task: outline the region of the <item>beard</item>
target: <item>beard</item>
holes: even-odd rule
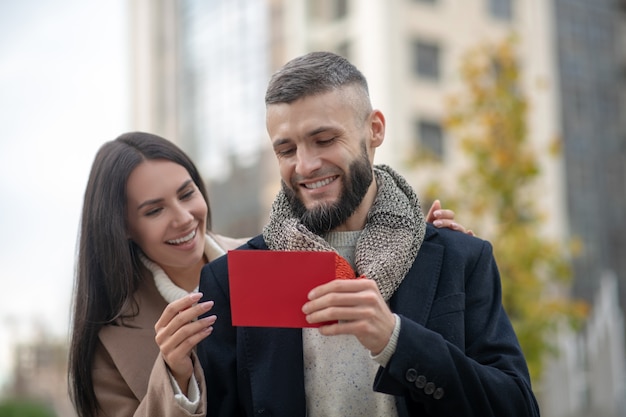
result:
[[[361,203],[373,179],[372,166],[368,158],[364,143],[363,142],[361,156],[349,165],[349,176],[342,176],[342,191],[337,202],[330,204],[324,202],[308,210],[297,194],[282,181],[282,188],[296,217],[298,217],[303,225],[312,232],[319,235],[329,232],[344,223],[356,210]]]

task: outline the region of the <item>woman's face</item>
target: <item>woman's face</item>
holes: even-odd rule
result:
[[[127,181],[127,213],[129,237],[140,247],[147,257],[156,263],[174,280],[177,275],[201,268],[203,261],[207,212],[207,205],[200,191],[185,168],[177,163],[163,159],[144,161],[133,170]]]

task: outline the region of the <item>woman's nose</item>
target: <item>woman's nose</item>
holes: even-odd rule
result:
[[[194,218],[193,214],[182,205],[178,204],[175,209],[175,212],[173,218],[173,226],[178,227],[184,226],[192,222]]]

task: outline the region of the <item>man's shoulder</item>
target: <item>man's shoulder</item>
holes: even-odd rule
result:
[[[491,244],[487,241],[474,236],[447,228],[437,228],[430,224],[427,224],[427,227],[424,242],[423,244],[431,244],[443,246],[447,251],[452,251],[462,253],[469,253],[480,252],[486,249],[491,251]]]
[[[264,239],[262,234],[258,234],[260,235],[255,236],[250,239],[243,245],[239,247],[239,249],[246,250],[256,250],[254,249],[263,250],[267,250],[269,249]]]
[[[262,233],[243,242],[235,248],[229,250],[267,250],[268,248],[263,238]],[[211,262],[210,261],[210,265],[217,267],[226,264],[228,256],[221,256],[221,257]]]

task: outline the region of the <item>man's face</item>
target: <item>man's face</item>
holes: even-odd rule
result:
[[[284,189],[296,213],[310,230],[321,233],[334,229],[350,220],[361,207],[361,203],[368,192],[372,193],[372,170],[373,148],[382,143],[382,134],[378,133],[381,124],[378,120],[378,113],[374,111],[366,121],[363,114],[358,115],[344,89],[306,97],[288,104],[284,103],[269,105],[267,109],[267,127],[278,161]],[[376,119],[376,127],[372,127],[372,119]],[[384,119],[381,127],[384,133]]]
[[[308,209],[297,193],[282,180],[282,187],[294,212],[308,229],[317,234],[322,234],[336,228],[344,223],[354,213],[361,203],[368,190],[373,178],[372,166],[367,156],[365,145],[363,144],[361,157],[355,160],[350,164],[349,171],[340,177],[342,190],[337,201],[333,203],[322,201]]]

